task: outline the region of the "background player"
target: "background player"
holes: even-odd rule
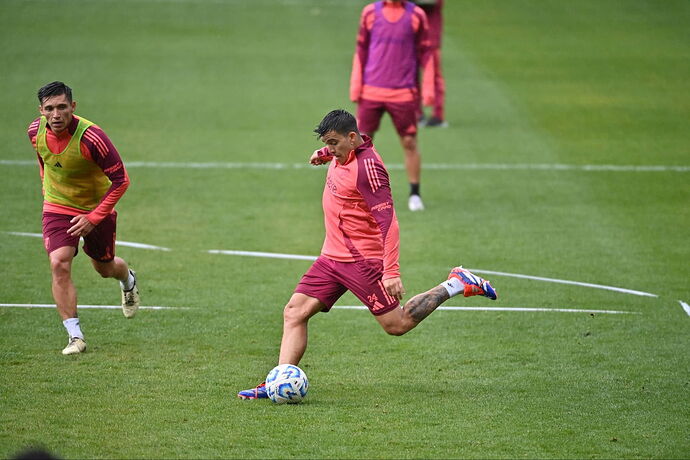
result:
[[[402,0],[384,0],[365,6],[361,15],[350,85],[350,99],[357,103],[357,119],[361,132],[373,136],[378,129],[384,112],[388,112],[398,133],[405,157],[405,164],[410,185],[410,195],[407,205],[411,211],[422,211],[424,207],[420,193],[421,160],[417,142],[417,121],[420,103],[418,73],[428,58],[429,47],[427,18],[423,10],[412,3]]]
[[[447,127],[449,123],[445,122],[445,81],[442,73],[441,54],[441,49],[443,18],[442,13],[444,0],[414,0],[414,2],[424,10],[427,16],[429,28],[429,57],[423,69],[422,98],[423,107],[431,107],[431,115],[428,119],[424,118],[423,125],[427,127]]]
[[[28,135],[37,153],[43,185],[43,235],[45,247],[49,257],[52,276],[52,292],[58,312],[69,335],[68,345],[61,353],[68,355],[82,352],[87,348],[77,314],[77,292],[71,277],[72,262],[78,251],[79,238],[84,237],[84,251],[91,259],[94,268],[102,277],[119,279],[122,291],[122,306],[125,317],[130,318],[135,315],[140,303],[135,274],[123,259],[115,256],[116,213],[113,208],[129,186],[129,178],[117,150],[102,130],[90,121],[74,115],[76,104],[72,99],[72,90],[64,83],[55,81],[39,89],[38,93],[40,117],[33,121],[28,128]]]
[[[465,296],[482,295],[495,300],[497,295],[491,284],[460,267],[454,268],[445,282],[411,299],[401,308],[399,302],[405,294],[399,271],[399,230],[386,169],[370,138],[360,134],[354,116],[343,110],[335,110],[326,115],[315,131],[326,146],[312,154],[310,162],[316,165],[330,162],[322,198],[326,233],[320,256],[303,276],[284,310],[284,324],[278,364],[299,364],[307,346],[307,327],[309,319],[317,313],[329,311],[336,301],[349,289],[366,305],[385,331],[392,335],[402,335],[411,330],[447,299],[461,293]],[[258,399],[268,397],[263,382],[258,387],[238,392],[238,397],[245,399]]]

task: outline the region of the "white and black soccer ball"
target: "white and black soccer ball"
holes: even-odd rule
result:
[[[288,403],[299,403],[306,397],[309,383],[305,372],[295,365],[287,364],[281,364],[272,369],[266,377],[266,389],[268,397],[275,403],[279,404]]]

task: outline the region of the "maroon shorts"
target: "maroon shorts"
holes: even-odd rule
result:
[[[101,221],[89,234],[84,237],[84,252],[91,258],[103,262],[108,262],[113,260],[115,252],[115,245],[116,223],[117,213],[113,212]],[[78,252],[79,237],[69,235],[67,231],[73,224],[69,222],[75,216],[54,213],[44,212],[42,220],[43,235],[45,248],[48,254],[59,248],[69,246],[75,248],[75,257]]]
[[[329,311],[335,302],[348,290],[357,296],[369,309],[374,315],[378,316],[393,310],[399,306],[399,301],[386,293],[381,280],[383,265],[382,261],[373,259],[354,262],[339,262],[320,256],[303,276],[295,289],[294,293],[301,293],[316,298],[326,305],[325,312]]]
[[[389,113],[397,132],[400,137],[412,135],[415,136],[417,132],[417,119],[419,108],[419,104],[417,100],[406,102],[385,102],[362,99],[358,102],[357,113],[357,121],[360,132],[365,134],[372,135],[377,131],[380,125],[380,121],[385,111]]]

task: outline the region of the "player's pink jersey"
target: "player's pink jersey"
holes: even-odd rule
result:
[[[350,262],[358,260],[371,259],[383,260],[383,280],[399,276],[399,228],[394,209],[388,174],[380,157],[374,148],[370,137],[363,136],[365,142],[355,150],[351,151],[346,163],[342,164],[334,160],[329,166],[323,194],[323,205],[326,234],[321,254],[326,257],[339,262]],[[320,150],[320,155],[328,156],[327,148]]]
[[[83,134],[80,144],[80,150],[84,159],[95,162],[112,183],[101,199],[97,207],[87,214],[87,217],[92,224],[97,225],[109,214],[113,212],[115,206],[128,187],[130,182],[124,165],[118,152],[106,134],[97,125],[91,125]],[[64,151],[77,127],[80,118],[75,115],[69,127],[60,134],[55,134],[48,126],[46,132],[46,142],[50,152],[57,153]],[[77,215],[84,214],[83,210],[44,201],[43,211],[69,215]],[[38,132],[41,116],[30,124],[27,132],[32,145],[37,149],[36,139]],[[37,151],[41,177],[42,179],[44,174],[44,165],[41,156]]]

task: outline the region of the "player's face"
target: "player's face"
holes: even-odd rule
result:
[[[351,132],[346,135],[340,134],[334,131],[330,131],[323,135],[321,139],[328,148],[330,154],[334,156],[341,164],[346,161],[350,153],[355,147],[355,142],[357,138],[357,134],[355,132]]]
[[[39,107],[40,113],[45,116],[50,127],[55,133],[60,133],[67,129],[72,121],[74,112],[76,105],[75,101],[70,102],[65,94],[45,98]]]

